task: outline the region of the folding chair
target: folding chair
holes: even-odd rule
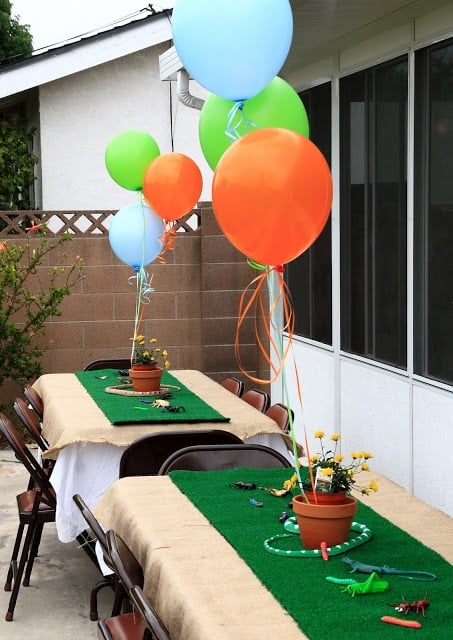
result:
[[[20,433],[14,426],[6,415],[0,413],[0,430],[18,459],[24,466],[33,480],[33,487],[16,496],[19,520],[18,528],[4,588],[5,591],[11,591],[8,609],[5,617],[6,621],[12,621],[21,583],[25,586],[29,585],[30,579],[35,558],[37,556],[44,524],[55,521],[56,507],[56,500],[55,493],[47,475],[39,464]],[[25,538],[22,545],[23,535],[26,528]]]
[[[100,359],[92,361],[84,366],[84,371],[99,370],[108,368],[121,370],[130,369],[131,367],[131,362],[130,358],[121,358],[117,359]]]
[[[171,640],[168,632],[160,618],[139,586],[135,585],[130,591],[131,600],[135,608],[140,614],[144,620],[148,629],[151,633],[152,638],[158,640]]]
[[[221,383],[222,386],[227,389],[235,395],[239,397],[243,396],[245,386],[244,382],[234,377],[230,376],[222,380]]]
[[[292,409],[283,404],[279,403],[275,403],[265,411],[265,415],[266,415],[275,421],[281,430],[285,433],[289,433],[290,429],[290,425],[294,422],[294,413]]]
[[[270,398],[269,394],[265,391],[257,389],[248,389],[240,398],[257,409],[259,411],[264,413],[268,409],[270,405]]]
[[[31,385],[27,384],[24,388],[23,392],[26,399],[32,407],[39,417],[41,422],[43,418],[44,409],[44,405],[43,401],[41,397],[38,393]]]
[[[231,432],[216,429],[212,430],[196,430],[150,433],[136,440],[127,447],[122,455],[119,468],[119,477],[146,475],[157,475],[164,461],[176,450],[195,444],[225,444],[229,443],[242,444],[242,440]]]
[[[208,445],[190,446],[175,452],[165,461],[159,471],[159,475],[163,475],[175,470],[190,470],[203,471],[236,468],[234,467],[259,468],[291,467],[291,463],[278,451],[262,445],[245,443],[241,445]]]
[[[98,542],[102,551],[106,565],[111,569],[112,573],[104,576],[96,584],[91,591],[90,596],[90,620],[94,621],[98,620],[98,613],[97,598],[99,591],[105,587],[109,587],[116,593],[117,583],[116,576],[110,559],[108,553],[107,541],[105,532],[93,513],[83,499],[79,494],[74,494],[73,499],[86,522],[92,535],[90,539],[87,543],[94,545]],[[116,614],[115,607],[111,613]]]
[[[144,582],[144,577],[143,570],[140,564],[125,541],[116,533],[112,529],[106,532],[106,539],[109,559],[116,574],[119,585],[124,591],[128,599],[129,593],[134,584],[143,588]]]
[[[13,409],[23,425],[27,430],[29,434],[42,452],[46,451],[48,448],[48,444],[42,435],[41,424],[37,413],[31,408],[27,404],[24,399],[17,397],[13,404]]]

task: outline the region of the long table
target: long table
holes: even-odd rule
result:
[[[225,417],[230,418],[229,422],[212,422],[165,424],[158,423],[130,424],[126,426],[113,426],[74,374],[44,374],[33,385],[44,400],[43,434],[50,446],[43,456],[57,460],[51,478],[58,497],[56,520],[58,537],[63,542],[72,542],[85,527],[85,523],[72,499],[74,493],[80,493],[90,507],[97,503],[103,494],[118,477],[119,463],[124,449],[132,442],[148,433],[189,429],[225,429],[239,436],[242,440],[264,444],[287,454],[291,449],[290,439],[278,427],[275,422],[199,371],[193,370],[179,370],[171,372],[177,379]],[[118,373],[112,370],[105,382],[106,388],[118,382]]]
[[[172,482],[168,476],[156,477],[126,478],[116,481],[93,510],[104,527],[114,529],[127,543],[143,567],[145,575],[145,592],[169,629],[172,640],[221,640],[225,638],[239,640],[269,640],[280,637],[290,640],[299,640],[308,638],[225,539]],[[452,519],[415,498],[393,483],[379,476],[379,493],[362,500],[376,511],[439,553],[452,564],[453,558]],[[291,590],[291,573],[296,570],[296,565],[308,561],[281,559],[288,563],[287,586]],[[422,598],[429,583],[417,583]],[[399,599],[403,596],[394,592],[391,597]],[[407,558],[401,558],[402,563],[407,564]],[[400,588],[407,588],[407,580]],[[301,600],[301,607],[309,605]],[[238,500],[247,498],[238,494]],[[257,537],[253,542],[262,543]],[[315,563],[323,560],[307,560]]]

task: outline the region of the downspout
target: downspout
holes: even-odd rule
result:
[[[189,87],[189,75],[187,71],[183,68],[177,72],[177,95],[179,100],[185,105],[194,109],[201,110],[204,104],[204,100],[196,97],[190,94]]]

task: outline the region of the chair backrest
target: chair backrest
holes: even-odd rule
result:
[[[23,390],[24,395],[26,399],[30,404],[34,410],[37,414],[41,422],[43,418],[44,409],[44,405],[43,401],[41,397],[38,393],[30,384],[26,384]]]
[[[171,454],[179,449],[196,444],[225,444],[229,443],[242,444],[242,439],[230,432],[218,429],[212,430],[197,430],[162,432],[148,434],[134,441],[126,448],[121,457],[119,469],[119,477],[147,475],[157,475],[161,466]]]
[[[109,530],[106,534],[107,547],[109,557],[112,563],[113,568],[122,586],[128,595],[133,586],[137,585],[142,588],[144,584],[144,575],[142,567],[124,540],[113,530]]]
[[[232,376],[226,378],[221,381],[221,385],[235,395],[241,397],[244,392],[244,386],[245,388],[244,382]]]
[[[84,366],[84,371],[106,369],[108,368],[122,370],[131,368],[131,362],[130,358],[125,358],[123,359],[100,359],[92,361]]]
[[[17,459],[21,461],[32,479],[36,487],[40,490],[42,500],[46,502],[50,507],[56,508],[56,495],[48,476],[31,451],[20,433],[14,426],[8,417],[0,412],[0,430],[3,435],[14,452]]]
[[[142,589],[138,585],[134,585],[130,591],[130,598],[135,608],[142,617],[148,629],[151,633],[152,640],[171,640],[168,632],[162,621],[146,597]]]
[[[294,421],[294,413],[292,409],[283,404],[279,403],[275,403],[265,411],[265,414],[276,422],[279,427],[284,433],[288,433],[290,430],[290,426]]]
[[[234,467],[257,468],[291,467],[291,463],[279,452],[263,445],[245,443],[241,445],[210,445],[190,446],[175,452],[165,461],[159,471],[159,475],[163,475],[175,470],[186,470],[203,471],[236,468]]]
[[[101,548],[107,565],[113,570],[111,562],[108,555],[108,548],[106,534],[99,522],[83,499],[79,494],[73,495],[73,500],[78,508],[95,538],[99,543]]]
[[[243,401],[247,402],[258,410],[264,413],[270,406],[270,395],[265,391],[257,389],[248,389],[241,397]]]
[[[27,403],[23,398],[17,397],[13,404],[13,408],[16,414],[30,435],[41,450],[44,451],[48,449],[48,444],[42,435],[41,430],[41,424],[37,414]]]

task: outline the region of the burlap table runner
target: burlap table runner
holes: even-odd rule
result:
[[[213,422],[166,424],[159,423],[113,427],[73,373],[59,374],[45,374],[36,381],[34,386],[43,399],[45,409],[43,424],[43,432],[50,446],[45,455],[51,458],[56,457],[60,449],[74,443],[107,443],[119,446],[126,446],[141,436],[154,431],[172,431],[176,429],[225,429],[244,439],[258,435],[275,434],[284,439],[291,451],[291,442],[289,437],[283,434],[274,421],[258,411],[201,372],[194,370],[180,370],[171,372],[180,381],[221,414],[230,418],[228,423]],[[106,387],[116,383],[113,378],[105,381]]]

